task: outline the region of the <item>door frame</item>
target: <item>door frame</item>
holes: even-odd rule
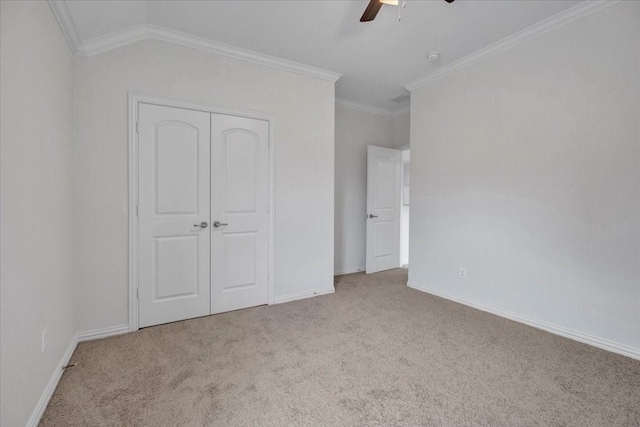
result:
[[[128,321],[129,331],[137,331],[139,327],[138,294],[138,263],[139,237],[137,208],[138,204],[138,134],[137,129],[139,104],[146,104],[200,111],[210,113],[227,115],[267,121],[269,126],[268,141],[269,148],[268,165],[269,182],[268,209],[269,222],[268,233],[268,276],[267,281],[268,297],[267,302],[269,306],[275,303],[275,212],[275,157],[274,120],[272,116],[260,113],[236,109],[199,104],[130,92],[128,96],[128,188],[129,193],[128,208],[128,254],[129,268]]]

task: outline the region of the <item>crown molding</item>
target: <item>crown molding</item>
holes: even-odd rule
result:
[[[149,24],[143,24],[88,40],[83,45],[84,49],[77,54],[88,57],[109,51],[139,41],[149,39],[155,39],[205,51],[212,53],[269,67],[312,77],[332,82],[336,82],[340,78],[341,74],[330,71],[241,48],[214,41],[201,37]]]
[[[622,0],[586,0],[581,3],[529,27],[513,34],[499,41],[440,68],[404,85],[407,90],[412,91],[418,88],[438,80],[446,76],[483,60],[543,34],[609,6],[619,2]]]
[[[90,57],[116,49],[142,40],[146,40],[153,37],[150,37],[147,24],[140,24],[122,30],[86,40],[82,44],[80,48],[74,53],[79,56],[86,57]]]
[[[52,9],[74,54],[85,57],[89,57],[143,40],[155,39],[197,49],[224,56],[264,66],[311,77],[335,83],[342,75],[334,72],[272,56],[214,41],[209,39],[149,24],[142,24],[101,36],[82,41],[79,36],[65,1],[61,0],[49,0]]]
[[[389,109],[375,106],[368,104],[361,103],[339,98],[336,98],[335,103],[354,110],[380,115],[390,117],[396,117],[409,111],[409,106],[394,110]]]
[[[76,54],[82,48],[82,42],[77,31],[75,24],[65,1],[61,0],[47,0],[55,17],[58,22],[67,41],[72,51]]]
[[[386,116],[392,116],[393,112],[392,110],[367,104],[361,103],[339,98],[336,98],[335,103],[354,110],[376,114]]]
[[[392,112],[392,116],[394,117],[398,117],[399,116],[410,112],[410,106],[406,106],[406,107],[401,108]]]

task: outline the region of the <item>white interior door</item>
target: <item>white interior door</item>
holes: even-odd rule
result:
[[[210,113],[144,104],[139,104],[139,111],[139,274],[139,326],[142,327],[210,314],[210,184]]]
[[[213,114],[211,122],[212,196],[211,210],[212,232],[211,248],[212,252],[211,265],[211,301],[212,313],[219,313],[268,303],[268,292],[269,196],[269,124],[265,121],[218,114]]]
[[[400,267],[400,224],[401,154],[400,150],[373,146],[368,146],[367,155],[367,204],[366,247],[366,274]]]

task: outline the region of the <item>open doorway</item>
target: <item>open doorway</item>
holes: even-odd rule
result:
[[[401,191],[400,222],[400,266],[403,267],[408,268],[409,262],[409,210],[410,194],[409,190],[410,182],[410,151],[408,147],[401,150]]]
[[[367,153],[367,203],[366,226],[366,274],[402,267],[408,264],[409,232],[409,151],[375,146],[368,146]]]

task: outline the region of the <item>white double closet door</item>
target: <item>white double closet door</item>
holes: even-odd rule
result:
[[[268,300],[269,194],[269,126],[267,121],[140,103],[138,121],[139,196],[138,217],[139,242],[138,287],[139,326],[143,327],[265,304]]]

